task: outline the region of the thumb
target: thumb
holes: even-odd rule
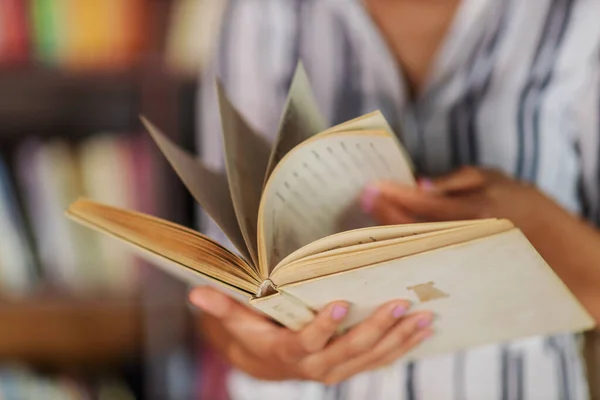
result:
[[[189,299],[192,304],[208,314],[218,318],[223,318],[227,316],[235,306],[234,300],[214,288],[204,286],[195,288],[189,293]]]
[[[427,192],[443,194],[448,193],[466,191],[476,190],[485,186],[487,180],[485,172],[483,170],[473,167],[464,167],[450,174],[434,179],[419,179],[419,185],[420,189]]]

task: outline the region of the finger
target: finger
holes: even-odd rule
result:
[[[387,202],[391,204],[402,208],[407,212],[413,215],[418,216],[426,220],[434,220],[438,221],[476,218],[479,208],[475,206],[469,197],[453,198],[428,194],[419,190],[401,187],[392,183],[384,182],[378,185],[380,192],[378,201],[383,202]]]
[[[264,358],[265,352],[252,347],[255,351],[249,350],[243,342],[234,339],[230,332],[227,330],[218,318],[208,314],[202,315],[202,335],[208,339],[210,344],[218,353],[226,358],[229,363],[258,379],[275,380],[279,380],[293,378],[290,370],[281,365],[272,366],[273,362],[265,362]]]
[[[395,354],[397,358],[410,350],[415,344],[412,338],[421,331],[428,329],[433,320],[433,314],[429,312],[420,312],[404,318],[385,334],[385,336],[368,352],[346,361],[332,370],[327,378],[328,380],[339,381],[364,371],[371,370],[389,358],[389,354]]]
[[[323,349],[335,334],[348,313],[349,307],[348,303],[344,302],[335,302],[330,304],[318,313],[316,317],[305,327],[299,332],[294,333],[290,332],[279,346],[279,355],[281,360],[285,362],[293,362],[299,360],[307,355]]]
[[[422,190],[433,193],[448,193],[481,189],[486,185],[488,179],[485,171],[479,168],[471,167],[463,167],[457,171],[445,176],[434,179],[433,180],[425,179],[420,180],[419,186]]]
[[[395,203],[388,202],[383,196],[378,196],[374,201],[372,211],[370,214],[376,222],[387,225],[402,224],[414,223],[418,221],[416,217],[412,215],[402,207]]]
[[[378,222],[382,224],[401,224],[417,222],[417,219],[405,210],[404,210],[400,204],[394,203],[392,204],[380,195],[380,190],[378,185],[374,184],[366,187],[361,196],[361,206],[362,210],[365,214],[370,215]]]
[[[226,317],[232,310],[235,306],[236,301],[228,296],[217,290],[217,289],[205,286],[195,288],[190,292],[189,297],[190,302],[195,306],[207,313],[218,318]]]
[[[389,331],[408,310],[410,303],[401,299],[400,301],[393,301],[383,305],[371,316],[353,328],[346,334],[336,339],[331,343],[322,351],[306,358],[303,366],[308,370],[326,373],[340,364],[344,362],[367,352]]]
[[[200,334],[202,339],[207,341],[214,348],[222,352],[224,352],[227,347],[230,343],[232,339],[231,335],[223,325],[218,318],[207,314],[200,316]]]
[[[431,328],[426,328],[419,331],[413,333],[413,334],[404,344],[388,354],[377,362],[371,365],[367,366],[367,370],[372,370],[384,367],[389,365],[393,363],[405,355],[411,350],[415,347],[427,340],[434,334],[434,330]]]
[[[237,339],[251,346],[255,346],[270,338],[279,328],[264,317],[219,291],[213,288],[205,287],[200,287],[195,289],[189,294],[190,302],[214,317],[219,319],[220,323]]]
[[[291,379],[295,378],[292,372],[284,365],[272,365],[272,362],[267,362],[255,354],[239,344],[234,342],[228,348],[225,354],[228,361],[235,367],[243,371],[254,378],[259,380],[278,381]]]

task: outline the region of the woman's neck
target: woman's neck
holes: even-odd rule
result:
[[[379,28],[391,51],[402,70],[412,96],[415,97],[424,89],[437,54],[453,22],[460,0],[363,0],[365,7]]]

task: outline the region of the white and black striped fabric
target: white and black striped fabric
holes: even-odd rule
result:
[[[600,163],[600,0],[463,0],[421,95],[411,100],[400,68],[359,0],[231,0],[224,19],[216,60],[205,78],[210,82],[214,73],[221,78],[233,101],[256,130],[273,139],[296,62],[301,58],[311,80],[320,107],[331,125],[380,108],[400,136],[422,175],[441,175],[467,163],[497,168],[534,184],[569,210],[583,215],[596,222],[600,221]],[[540,337],[428,359],[415,363],[400,362],[382,371],[362,374],[336,387],[297,382],[275,383],[257,382],[240,372],[233,372],[228,383],[233,400],[260,399],[481,400],[561,399],[572,400],[588,398],[580,344],[575,336],[546,337]],[[200,92],[199,141],[203,158],[215,167],[223,168],[219,118],[212,85],[203,85]],[[223,241],[223,237],[210,221],[203,229]]]

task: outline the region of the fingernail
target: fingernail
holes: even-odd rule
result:
[[[361,207],[364,214],[370,214],[374,208],[374,204],[376,199],[379,194],[379,190],[377,186],[373,185],[368,185],[364,190],[361,197]]]
[[[407,308],[403,305],[398,305],[393,309],[393,313],[392,313],[394,318],[399,318],[407,313]]]
[[[197,308],[204,310],[208,309],[208,304],[205,299],[201,295],[195,294],[190,294],[189,299],[190,303]]]
[[[432,321],[430,317],[426,317],[418,320],[417,325],[418,328],[421,329],[428,327],[431,323]]]
[[[343,306],[337,305],[335,305],[332,310],[331,315],[334,320],[338,321],[344,318],[348,312],[348,308]]]
[[[186,301],[187,306],[191,313],[196,314],[200,314],[201,312],[201,310],[189,297],[187,303]]]
[[[424,191],[431,191],[433,188],[433,184],[431,180],[427,178],[423,178],[419,180],[419,187]]]

